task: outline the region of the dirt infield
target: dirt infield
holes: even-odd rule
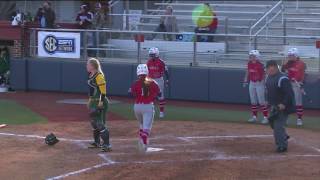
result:
[[[0,139],[1,145],[0,154],[3,158],[0,165],[0,179],[41,179],[54,178],[59,179],[63,178],[70,179],[269,179],[273,178],[280,179],[317,179],[320,175],[320,156],[319,133],[296,129],[289,129],[291,137],[289,148],[289,152],[281,155],[274,153],[273,139],[269,127],[248,125],[201,122],[155,122],[151,143],[151,147],[164,149],[162,151],[143,154],[137,153],[136,142],[136,121],[111,121],[110,126],[114,151],[110,153],[101,153],[97,150],[86,148],[86,144],[90,141],[90,127],[88,123],[82,122],[53,123],[32,125],[14,125],[0,130]],[[55,147],[46,146],[43,142],[43,136],[50,132],[55,132],[61,140]]]
[[[18,93],[0,97],[17,101],[48,118],[49,123],[26,125],[13,125],[0,129],[0,153],[2,157],[0,165],[0,179],[86,179],[167,179],[181,179],[185,180],[192,179],[305,179],[319,179],[320,175],[320,132],[301,129],[287,129],[291,137],[289,144],[289,152],[282,154],[274,153],[274,143],[270,128],[266,126],[246,124],[180,121],[155,121],[151,136],[150,147],[160,151],[138,154],[137,149],[137,122],[132,120],[125,120],[121,117],[111,114],[108,123],[111,133],[111,140],[113,147],[113,153],[101,153],[96,149],[87,149],[87,144],[91,139],[91,128],[88,121],[87,112],[84,106],[56,104],[56,100],[75,98],[85,98],[83,95],[46,93]],[[61,141],[52,148],[44,144],[44,136],[53,131]],[[211,107],[206,103],[202,103],[203,107]],[[120,100],[127,101],[125,97]]]

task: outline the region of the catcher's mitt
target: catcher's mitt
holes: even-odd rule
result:
[[[59,141],[56,136],[52,133],[50,133],[50,134],[46,136],[45,141],[46,144],[51,146],[54,145],[59,142]]]
[[[268,118],[269,121],[273,121],[276,120],[280,113],[280,111],[279,107],[275,106],[272,106],[271,109],[270,114]]]

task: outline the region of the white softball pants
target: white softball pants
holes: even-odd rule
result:
[[[300,88],[296,82],[291,82],[291,83],[293,90],[294,93],[296,106],[302,106],[303,102],[302,101],[302,96],[303,96]]]
[[[134,104],[134,112],[137,120],[139,121],[140,125],[140,129],[152,131],[151,130],[154,118],[155,111],[154,110],[154,105],[152,104]]]
[[[164,78],[162,77],[160,78],[153,79],[157,82],[157,83],[159,87],[161,93],[161,97],[160,95],[159,100],[164,100],[165,99],[164,94],[164,89],[165,85]]]
[[[253,105],[264,105],[266,104],[265,95],[265,85],[263,81],[258,81],[256,82],[250,81],[249,87],[249,91],[251,103]]]

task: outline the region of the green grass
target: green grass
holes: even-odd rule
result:
[[[219,122],[246,123],[246,121],[250,116],[249,110],[247,111],[236,110],[218,109],[212,109],[192,107],[184,107],[167,105],[166,108],[166,116],[164,120],[194,121],[204,121]],[[0,124],[4,123],[9,124],[27,124],[47,122],[46,118],[36,113],[24,106],[17,103],[13,101],[7,100],[0,100]],[[120,103],[111,105],[109,110],[114,113],[118,115],[127,119],[131,120],[135,119],[133,111],[133,105],[125,103]],[[320,131],[320,121],[319,117],[306,116],[304,119],[304,128],[317,131]],[[295,127],[295,120],[296,118],[293,114],[289,119],[289,127]],[[158,116],[158,111],[156,116]]]
[[[192,121],[203,121],[222,122],[245,123],[250,116],[249,110],[247,111],[236,110],[216,109],[211,109],[191,107],[184,107],[172,106],[168,105],[166,108],[166,116],[164,120],[169,120]],[[127,119],[135,119],[133,111],[133,104],[125,104],[121,103],[119,104],[115,104],[111,105],[109,110],[114,113],[118,115]],[[304,128],[319,131],[320,129],[320,119],[317,117],[310,117],[306,116],[304,119]],[[289,127],[295,127],[295,120],[296,118],[293,114],[289,119]]]
[[[0,100],[0,124],[29,124],[47,122],[47,119],[43,117],[24,106],[17,103],[13,101],[7,100]]]

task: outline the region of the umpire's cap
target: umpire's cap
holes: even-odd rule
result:
[[[278,67],[278,65],[277,61],[273,60],[269,60],[268,62],[267,60],[266,67],[267,68],[268,68],[272,66],[274,66]]]

